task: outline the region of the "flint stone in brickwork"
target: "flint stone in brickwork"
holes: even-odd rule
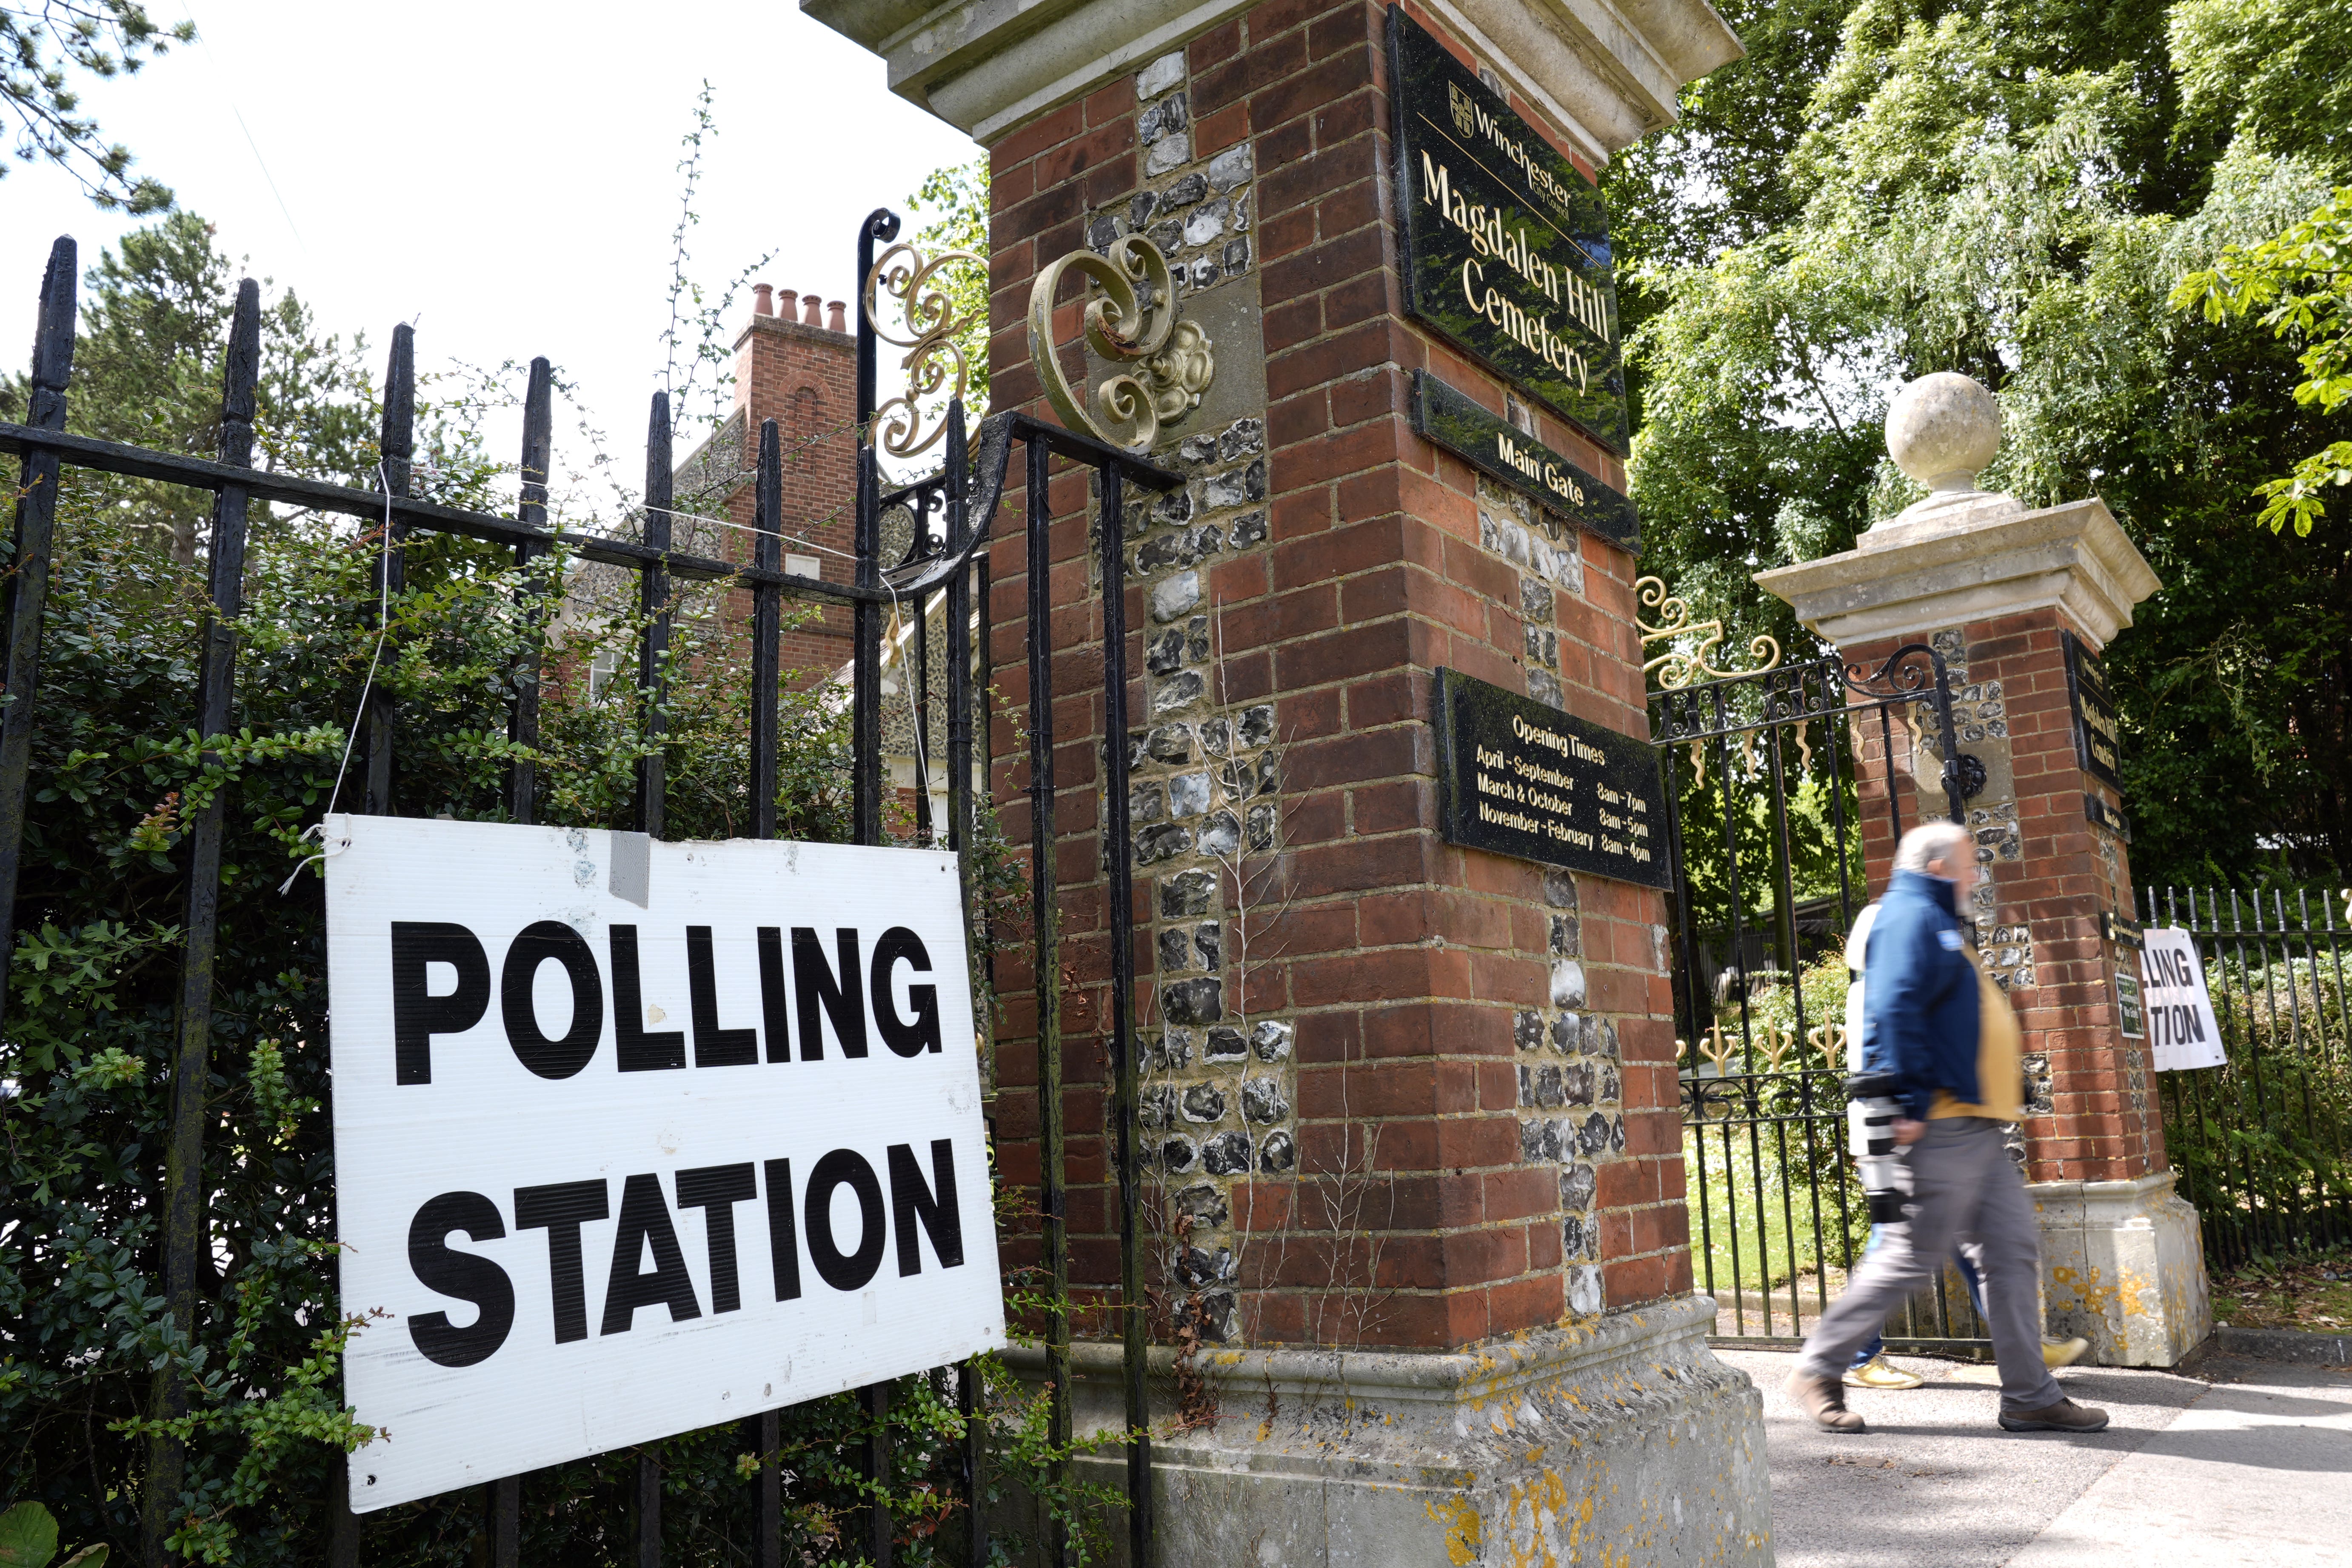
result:
[[[1213,1283],[1229,1282],[1234,1276],[1233,1257],[1229,1248],[1220,1247],[1213,1253],[1199,1247],[1184,1247],[1179,1254],[1174,1271],[1178,1281],[1190,1289]]]
[[[1180,872],[1162,879],[1159,886],[1160,914],[1164,918],[1180,918],[1208,913],[1215,893],[1215,878],[1212,871],[1202,868]]]
[[[1183,670],[1160,680],[1153,693],[1152,707],[1155,715],[1177,711],[1198,700],[1205,690],[1203,679],[1197,671]]]
[[[1610,1146],[1610,1124],[1607,1118],[1596,1112],[1587,1117],[1576,1134],[1576,1145],[1579,1152],[1588,1156],[1598,1154]]]
[[[1237,420],[1218,437],[1218,452],[1221,460],[1230,462],[1249,455],[1262,452],[1264,448],[1264,421],[1256,418],[1244,417]]]
[[[1140,230],[1157,209],[1159,198],[1156,193],[1144,190],[1129,201],[1129,224],[1131,230]]]
[[[1235,197],[1234,205],[1233,226],[1236,233],[1244,233],[1250,228],[1250,199],[1245,195]]]
[[[1199,1226],[1220,1229],[1229,1222],[1230,1213],[1225,1197],[1215,1185],[1204,1183],[1183,1189],[1176,1194],[1175,1203],[1180,1215],[1192,1218]]]
[[[1594,1103],[1595,1078],[1594,1070],[1590,1064],[1575,1063],[1561,1069],[1564,1104],[1589,1105]]]
[[[1274,802],[1261,802],[1251,806],[1247,814],[1247,841],[1253,849],[1262,851],[1271,848],[1278,825],[1279,814],[1278,806]]]
[[[1256,768],[1256,794],[1266,795],[1275,793],[1278,787],[1279,776],[1278,759],[1273,752],[1261,754]]]
[[[1149,732],[1145,744],[1146,755],[1158,762],[1180,763],[1191,760],[1192,739],[1191,727],[1181,722],[1156,727]]]
[[[1210,508],[1234,507],[1264,500],[1266,496],[1266,468],[1263,460],[1252,462],[1246,468],[1213,477],[1206,481],[1203,492],[1203,505]]]
[[[1213,978],[1180,982],[1161,988],[1162,1016],[1173,1023],[1187,1025],[1207,1025],[1223,1017],[1222,984]]]
[[[1523,1065],[1517,1068],[1517,1103],[1522,1108],[1530,1108],[1534,1105],[1532,1069]]]
[[[1267,743],[1274,736],[1275,710],[1271,704],[1260,704],[1245,709],[1241,715],[1238,729],[1240,745],[1246,750]]]
[[[1146,1089],[1140,1098],[1138,1110],[1139,1121],[1147,1128],[1164,1128],[1174,1120],[1174,1090],[1171,1088],[1162,1087]]]
[[[1087,234],[1089,247],[1098,253],[1107,253],[1110,247],[1125,232],[1124,221],[1115,215],[1103,215],[1093,218],[1087,226]]]
[[[1523,1010],[1517,1013],[1514,1019],[1514,1043],[1518,1050],[1530,1051],[1537,1049],[1541,1043],[1542,1030],[1542,1015],[1534,1011]]]
[[[1622,1153],[1625,1148],[1625,1132],[1623,1117],[1620,1115],[1612,1120],[1610,1144],[1613,1152]]]
[[[1198,727],[1203,751],[1210,756],[1223,758],[1230,752],[1230,727],[1227,720],[1221,717],[1205,721]]]
[[[1556,668],[1558,663],[1558,633],[1534,625],[1523,626],[1523,639],[1527,659],[1529,664],[1548,669]]]
[[[1193,1168],[1198,1159],[1198,1147],[1191,1139],[1181,1136],[1172,1136],[1160,1142],[1159,1152],[1160,1162],[1163,1168],[1171,1172],[1187,1172]]]
[[[1197,615],[1188,621],[1186,645],[1188,660],[1198,663],[1207,659],[1209,652],[1208,617]]]
[[[1197,574],[1189,570],[1178,574],[1154,585],[1150,595],[1152,618],[1162,623],[1170,622],[1188,614],[1201,600],[1201,586]]]
[[[1562,1069],[1559,1066],[1546,1065],[1534,1069],[1533,1092],[1535,1104],[1546,1109],[1556,1109],[1565,1103]]]
[[[1246,1055],[1247,1048],[1244,1037],[1240,1029],[1222,1026],[1208,1031],[1204,1059],[1213,1061],[1239,1059]]]
[[[1523,616],[1529,621],[1549,625],[1552,620],[1555,613],[1554,596],[1551,589],[1543,582],[1536,578],[1523,577],[1520,581],[1520,598]]]
[[[1181,487],[1160,496],[1152,504],[1151,513],[1154,521],[1166,525],[1180,525],[1190,521],[1193,513],[1193,499],[1189,489]]]
[[[1622,1100],[1622,1087],[1618,1072],[1613,1067],[1604,1067],[1601,1070],[1599,1088],[1599,1099],[1605,1103],[1619,1103]]]
[[[1244,549],[1263,542],[1267,536],[1267,514],[1262,510],[1245,514],[1232,524],[1230,542],[1234,550]]]
[[[1580,921],[1576,915],[1556,915],[1549,918],[1549,951],[1555,958],[1570,958],[1578,956],[1580,952]]]
[[[1291,1053],[1295,1026],[1286,1022],[1265,1020],[1253,1026],[1251,1036],[1253,1048],[1259,1060],[1270,1062],[1286,1058]]]
[[[1235,1298],[1231,1291],[1218,1290],[1206,1293],[1195,1298],[1204,1342],[1222,1343],[1237,1338],[1239,1333]]]
[[[1223,236],[1226,220],[1230,213],[1230,204],[1220,198],[1201,205],[1184,220],[1182,233],[1186,245],[1208,245]]]
[[[1213,433],[1189,435],[1179,444],[1178,456],[1180,461],[1188,466],[1197,466],[1213,462],[1216,456],[1216,438]]]
[[[1519,1129],[1523,1159],[1533,1161],[1557,1158],[1559,1146],[1559,1139],[1557,1123],[1543,1120],[1527,1120],[1521,1121]]]
[[[1222,968],[1222,931],[1220,923],[1212,922],[1198,928],[1193,934],[1194,946],[1199,955],[1202,968],[1213,972]]]
[[[1132,729],[1129,733],[1128,761],[1130,770],[1140,767],[1145,760],[1146,731]],[[1107,760],[1108,752],[1107,746],[1102,754]]]
[[[1554,1019],[1550,1027],[1550,1037],[1555,1050],[1563,1055],[1574,1055],[1582,1048],[1581,1032],[1582,1025],[1580,1016],[1572,1011],[1559,1015]]]
[[[1153,225],[1148,233],[1151,242],[1166,255],[1173,252],[1181,247],[1182,226],[1180,219],[1169,218]]]
[[[1231,811],[1220,811],[1204,823],[1199,834],[1199,847],[1204,854],[1229,855],[1237,849],[1241,841],[1240,824]]]
[[[1570,1210],[1582,1210],[1591,1207],[1597,1187],[1597,1174],[1592,1165],[1578,1163],[1562,1169],[1559,1184],[1561,1207]]]
[[[1206,1141],[1202,1147],[1203,1167],[1211,1174],[1232,1175],[1248,1172],[1253,1152],[1247,1133],[1235,1131],[1221,1133]]]
[[[1597,1265],[1585,1265],[1570,1268],[1568,1272],[1568,1303],[1570,1312],[1580,1317],[1599,1314],[1602,1307],[1601,1271]]]
[[[1573,1215],[1563,1215],[1562,1227],[1562,1242],[1563,1257],[1569,1258],[1581,1258],[1588,1256],[1585,1226],[1583,1216]]]
[[[1246,1079],[1241,1090],[1241,1109],[1245,1119],[1263,1125],[1278,1122],[1288,1117],[1290,1106],[1275,1079],[1269,1076]]]
[[[1187,64],[1185,49],[1178,48],[1155,58],[1137,75],[1136,89],[1139,100],[1149,100],[1181,83],[1185,78]]]
[[[1196,1123],[1213,1123],[1223,1119],[1226,1104],[1223,1092],[1213,1085],[1192,1085],[1182,1091],[1181,1110],[1184,1120]]]
[[[1151,1065],[1156,1070],[1168,1071],[1180,1070],[1189,1066],[1192,1058],[1195,1041],[1191,1030],[1171,1028],[1164,1031],[1151,1045]]]
[[[1229,192],[1250,180],[1255,173],[1251,143],[1244,142],[1213,158],[1207,164],[1206,176],[1209,184],[1221,193]]]
[[[1132,840],[1136,864],[1148,866],[1170,859],[1191,849],[1193,844],[1192,835],[1189,830],[1173,824],[1157,824],[1134,834]]]
[[[1211,803],[1210,779],[1207,773],[1198,772],[1175,775],[1168,781],[1171,813],[1179,818],[1198,816],[1207,810]]]
[[[1146,110],[1138,121],[1138,138],[1148,146],[1186,130],[1189,124],[1188,93],[1176,93]],[[1204,177],[1201,183],[1204,190],[1206,184]]]
[[[1160,821],[1167,816],[1162,791],[1157,782],[1137,785],[1130,793],[1129,808],[1129,824],[1139,826]]]
[[[1148,642],[1146,652],[1146,666],[1150,674],[1157,675],[1170,675],[1182,665],[1184,650],[1184,639],[1181,631],[1172,628]]]
[[[1559,679],[1551,671],[1534,668],[1528,672],[1528,696],[1556,709],[1565,709]]]
[[[1164,972],[1181,971],[1192,968],[1191,947],[1186,932],[1181,929],[1160,931],[1158,940],[1159,966]]]
[[[1193,565],[1202,556],[1198,534],[1192,531],[1179,531],[1156,535],[1146,542],[1136,552],[1135,568],[1139,574],[1151,574],[1172,566]]]
[[[1241,272],[1248,268],[1251,251],[1249,240],[1244,237],[1233,238],[1225,246],[1222,253],[1222,263],[1225,271],[1230,274]]]
[[[1212,287],[1219,280],[1221,274],[1217,262],[1206,258],[1202,258],[1191,262],[1179,274],[1190,289],[1196,290]]]
[[[1561,1007],[1580,1007],[1585,1003],[1587,992],[1585,976],[1580,963],[1574,959],[1564,958],[1556,961],[1552,966],[1550,980],[1550,999],[1552,1005]]]
[[[1229,760],[1215,770],[1216,781],[1229,798],[1245,798],[1253,793],[1255,776],[1255,769],[1246,759]]]
[[[1160,192],[1158,211],[1169,214],[1178,208],[1198,203],[1208,194],[1209,184],[1204,175],[1196,171],[1185,174]],[[1181,103],[1180,100],[1171,103]]]
[[[1287,1131],[1276,1131],[1266,1134],[1260,1146],[1259,1169],[1268,1174],[1288,1172],[1296,1163],[1296,1146],[1292,1136]]]
[[[1620,1053],[1620,1044],[1617,1027],[1613,1021],[1602,1020],[1601,1024],[1601,1043],[1598,1048],[1600,1054],[1612,1060],[1617,1059]],[[1591,1037],[1588,1030],[1588,1046]]]
[[[1546,869],[1543,879],[1543,891],[1546,901],[1553,907],[1573,910],[1580,907],[1577,888],[1572,873],[1563,869]]]

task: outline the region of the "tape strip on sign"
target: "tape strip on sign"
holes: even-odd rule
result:
[[[341,1285],[343,1313],[368,1318],[345,1356],[346,1396],[360,1421],[385,1432],[350,1458],[352,1507],[362,1512],[725,1421],[958,1360],[1005,1342],[955,858],[942,853],[772,842],[657,843],[638,834],[338,816],[327,834],[349,846],[326,861]]]
[[[2144,1011],[2154,1070],[2188,1070],[2224,1065],[2227,1058],[2193,936],[2180,928],[2150,928],[2142,932],[2141,963],[2144,980]]]

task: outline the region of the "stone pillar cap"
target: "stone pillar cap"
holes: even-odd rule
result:
[[[1930,495],[1864,532],[1862,547],[1871,548],[1891,531],[1932,521],[1948,526],[2017,514],[2024,510],[2013,496],[1977,489],[1977,476],[1996,457],[2002,423],[1999,403],[1982,384],[1966,374],[1939,371],[1906,384],[1890,404],[1885,428],[1888,453],[1902,472],[1928,489]]]

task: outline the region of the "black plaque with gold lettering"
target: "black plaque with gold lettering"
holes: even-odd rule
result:
[[[1630,449],[1611,245],[1604,201],[1597,187],[1501,97],[1398,6],[1389,12],[1402,268],[1410,312],[1582,428],[1621,458]]]
[[[1663,786],[1654,748],[1645,742],[1581,720],[1455,670],[1436,670],[1436,712],[1442,830],[1449,842],[1662,889],[1671,886]]]
[[[2103,662],[2070,631],[2062,634],[2075,742],[2080,765],[2089,773],[2120,791],[2119,741],[2116,712],[2105,678]]]
[[[1452,451],[1496,479],[1518,489],[1549,509],[1639,554],[1641,548],[1637,513],[1630,500],[1560,454],[1493,415],[1465,395],[1424,371],[1415,371],[1411,412],[1415,429],[1431,441]]]

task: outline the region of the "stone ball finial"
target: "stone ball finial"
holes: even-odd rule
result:
[[[1969,375],[1946,372],[1928,374],[1908,383],[1894,399],[1885,420],[1887,451],[1902,472],[1936,492],[1974,491],[1977,476],[1996,456],[2001,429],[1999,404],[1986,388]]]

